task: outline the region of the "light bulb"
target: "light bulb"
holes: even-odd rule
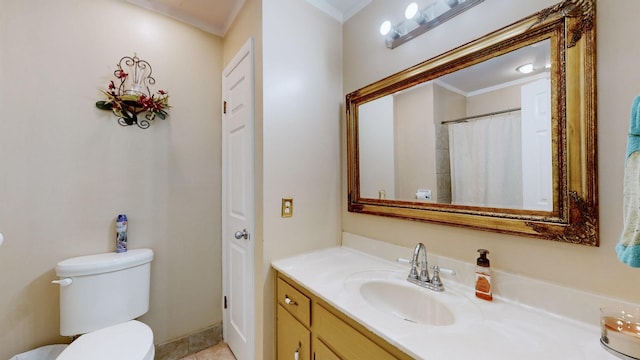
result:
[[[525,74],[531,73],[534,69],[533,64],[532,64],[528,63],[530,64],[525,64],[520,66],[516,68],[516,71]]]
[[[408,20],[413,19],[418,25],[422,25],[426,23],[427,19],[424,14],[420,11],[417,3],[413,2],[407,6],[407,7],[405,11],[405,18]]]
[[[407,19],[411,19],[415,17],[418,12],[419,9],[417,3],[413,2],[407,6],[407,7],[405,11],[405,18]]]
[[[379,30],[381,35],[384,36],[388,35],[390,33],[392,26],[390,21],[389,20],[385,20],[381,25]]]

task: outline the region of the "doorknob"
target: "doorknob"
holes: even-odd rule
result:
[[[246,241],[249,237],[249,234],[246,229],[241,230],[243,231],[239,231],[235,232],[235,238],[239,240],[240,239],[244,238]]]

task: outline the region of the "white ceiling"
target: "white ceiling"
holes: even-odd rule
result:
[[[192,25],[205,31],[222,37],[227,31],[244,4],[245,0],[125,0],[130,3],[151,10]],[[538,71],[545,71],[544,64],[548,62],[549,54],[542,49],[548,50],[548,46],[539,48],[527,47],[528,51],[517,51],[501,57],[499,62],[495,60],[474,67],[469,69],[445,76],[440,80],[465,93],[488,88],[497,83],[501,84],[517,80],[518,74],[514,70],[516,66],[526,62],[534,62]],[[305,0],[309,3],[342,23],[346,21],[373,1],[371,0]],[[384,47],[382,39],[379,46]],[[476,68],[484,67],[480,71]]]
[[[142,7],[165,15],[175,19],[192,25],[205,31],[223,37],[240,10],[245,0],[125,0],[131,3]],[[371,0],[305,0],[342,23],[347,20],[371,2]]]
[[[526,81],[530,81],[532,77],[544,74],[548,74],[551,63],[550,53],[551,47],[549,39],[533,44],[474,65],[443,76],[439,80],[456,89],[462,94],[466,96],[472,95],[475,92],[481,92],[512,85]],[[529,63],[534,66],[534,71],[528,74],[523,74],[516,71],[516,67]]]

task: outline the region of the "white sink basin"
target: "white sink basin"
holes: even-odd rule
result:
[[[436,292],[411,283],[406,280],[407,273],[403,271],[371,270],[354,273],[347,277],[344,282],[345,295],[353,299],[357,313],[364,317],[373,316],[377,318],[388,326],[393,323],[404,328],[453,326],[458,327],[465,327],[482,320],[482,313],[477,306],[470,301],[467,294],[471,289],[461,288],[450,281],[445,282],[445,292]]]
[[[422,289],[416,286],[415,288],[398,284],[393,282],[381,281],[369,281],[363,283],[360,287],[360,293],[365,300],[376,309],[393,315],[401,319],[414,323],[438,326],[444,326],[453,324],[455,319],[451,311],[443,304],[430,296]]]

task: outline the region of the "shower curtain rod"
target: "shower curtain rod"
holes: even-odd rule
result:
[[[514,108],[510,109],[499,111],[472,116],[451,120],[441,122],[441,124],[449,124],[453,123],[466,122],[467,120],[476,119],[489,116],[507,113],[521,110],[521,108]]]

